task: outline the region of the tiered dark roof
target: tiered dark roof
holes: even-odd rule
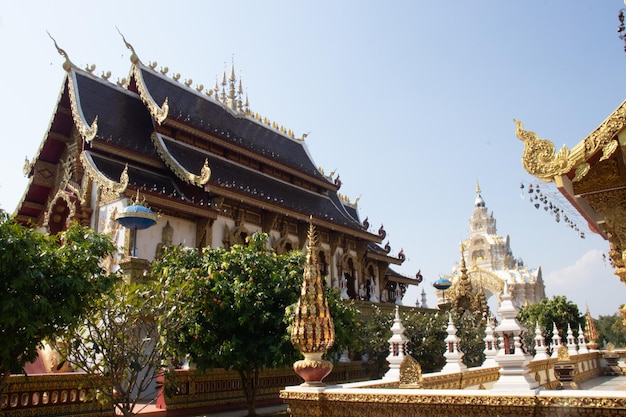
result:
[[[126,171],[129,187],[141,189],[148,199],[152,194],[174,199],[209,212],[216,209],[209,204],[214,197],[226,195],[270,211],[302,219],[312,216],[313,222],[331,230],[339,230],[353,236],[380,243],[383,237],[369,231],[359,220],[357,210],[338,195],[339,186],[315,167],[302,140],[292,138],[252,117],[145,66],[138,59],[133,65],[131,78],[125,86],[117,85],[74,66],[70,66],[50,129],[29,172],[34,176],[34,166],[43,159],[52,164],[57,164],[70,137],[73,124],[81,134],[97,124],[94,137],[84,138],[85,154],[94,171],[113,182],[117,182]],[[31,220],[37,223],[54,191],[53,185],[41,186],[32,181],[17,210],[18,217],[23,221]],[[205,161],[212,172],[207,183],[194,185],[186,176],[200,175]],[[152,111],[164,103],[166,107],[164,120],[156,120]],[[214,218],[217,213],[206,215]]]

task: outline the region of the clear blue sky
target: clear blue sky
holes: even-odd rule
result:
[[[119,28],[144,62],[153,61],[209,87],[232,60],[249,96],[251,109],[300,134],[310,132],[306,141],[315,162],[327,172],[337,169],[343,183],[341,192],[353,199],[359,197],[359,212],[376,229],[384,223],[394,255],[403,247],[408,259],[398,271],[411,277],[421,268],[430,306],[436,304],[431,284],[442,274],[449,273],[459,257],[459,242],[468,236],[468,221],[472,213],[477,179],[488,207],[496,216],[499,235],[510,235],[513,253],[531,267],[542,266],[548,295],[565,295],[584,311],[587,302],[594,316],[613,314],[626,299],[626,289],[601,256],[608,251],[608,243],[587,231],[585,239],[520,198],[519,183],[533,180],[521,166],[522,143],[515,137],[514,117],[523,121],[526,128],[557,144],[572,147],[594,129],[626,98],[620,86],[626,67],[626,56],[616,31],[622,1],[410,1],[178,1],[49,2],[5,2],[0,5],[0,73],[2,145],[0,156],[0,207],[12,213],[27,186],[22,171],[24,157],[33,158],[48,126],[64,75],[61,59],[45,31],[50,32],[76,65],[97,64],[96,72],[112,71],[112,80],[128,76],[129,54],[115,28]],[[421,287],[407,295],[406,302],[412,305]]]

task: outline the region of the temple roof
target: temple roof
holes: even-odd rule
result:
[[[91,178],[110,189],[121,190],[126,186],[142,189],[148,200],[152,197],[164,208],[168,199],[175,199],[191,213],[198,214],[203,210],[214,211],[203,216],[216,217],[211,201],[216,197],[227,197],[268,210],[306,220],[311,216],[317,224],[374,242],[380,242],[383,237],[368,231],[359,219],[356,207],[346,202],[337,192],[341,184],[324,175],[315,167],[303,140],[295,139],[246,113],[230,107],[210,96],[169,78],[132,57],[131,78],[127,83],[114,83],[74,66],[63,52],[67,74],[49,129],[35,158],[24,170],[32,179],[16,211],[19,221],[37,221],[55,196],[54,185],[42,178],[54,175],[54,166],[63,163],[64,153],[74,141],[73,132],[78,132],[82,140],[81,162]],[[234,155],[246,159],[248,163],[240,163]]]
[[[314,165],[306,149],[304,141],[300,141],[290,138],[250,117],[230,108],[208,96],[177,82],[154,70],[138,63],[134,73],[155,103],[163,103],[167,101],[169,109],[164,124],[169,120],[174,120],[189,126],[198,131],[205,132],[214,138],[265,159],[269,158],[274,164],[280,164],[292,169],[295,173],[300,175],[305,174],[322,182],[329,188],[336,188],[327,178],[322,175]]]

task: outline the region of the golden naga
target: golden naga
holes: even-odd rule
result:
[[[525,143],[522,158],[522,162],[524,167],[528,173],[544,181],[549,182],[554,181],[554,177],[568,173],[572,168],[574,164],[569,158],[571,151],[564,145],[558,153],[555,152],[556,148],[552,142],[546,139],[540,139],[536,133],[524,130],[522,122],[514,119],[516,126],[516,136]]]

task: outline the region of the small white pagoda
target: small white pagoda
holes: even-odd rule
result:
[[[532,357],[526,352],[522,335],[527,330],[516,318],[518,310],[512,303],[508,287],[508,283],[505,280],[500,307],[497,312],[501,318],[500,324],[494,329],[499,341],[499,350],[494,359],[500,367],[500,377],[493,386],[493,390],[497,391],[518,392],[538,392],[539,383],[530,376],[528,364]]]

